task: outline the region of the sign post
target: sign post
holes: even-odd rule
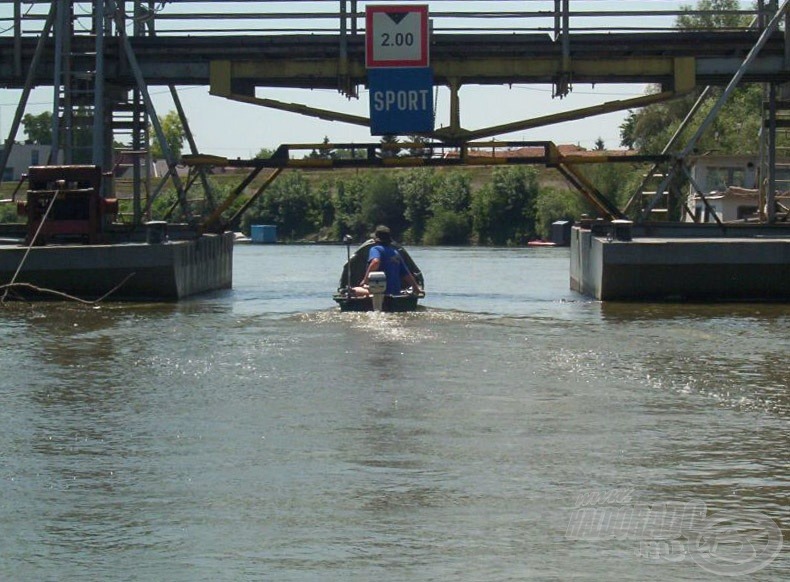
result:
[[[366,62],[370,95],[371,135],[398,135],[432,132],[434,128],[433,93],[433,75],[429,65],[429,40],[428,9],[427,5],[366,6]]]
[[[366,65],[368,69],[379,67],[429,67],[428,16],[428,7],[424,5],[406,6],[379,6],[366,6]]]
[[[368,71],[368,77],[370,92],[371,135],[399,135],[417,133],[428,133],[434,130],[433,94],[433,76],[431,68],[400,68],[396,69],[372,69]]]

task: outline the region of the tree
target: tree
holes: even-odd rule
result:
[[[534,168],[516,167],[495,168],[492,174],[492,181],[475,192],[472,198],[472,212],[473,228],[480,243],[490,242],[496,245],[518,244],[535,235],[535,201],[538,193],[537,172]]]
[[[704,12],[703,14],[684,14],[679,16],[676,23],[676,27],[684,30],[705,29],[742,28],[749,25],[749,17],[732,13],[740,10],[740,0],[699,0],[695,9],[688,5],[681,6],[681,10],[688,12],[692,10]]]
[[[699,151],[736,152],[757,151],[762,91],[758,85],[744,85],[737,89],[722,109],[717,118],[697,145]],[[620,127],[621,144],[645,154],[660,153],[673,135],[699,95],[700,89],[673,100],[648,106],[637,111],[631,111]],[[735,0],[700,0],[695,10],[706,12],[699,14],[684,14],[677,18],[676,28],[687,30],[742,27],[748,25],[748,17],[731,13],[739,9],[739,2]],[[715,99],[711,99],[699,110],[697,119],[702,119],[710,109]],[[679,144],[690,138],[694,130],[692,126],[680,139]],[[661,89],[653,85],[648,91],[653,94]],[[720,94],[720,88],[711,92],[714,98]],[[690,6],[683,6],[684,10],[691,11]]]
[[[339,179],[336,184],[332,196],[332,202],[334,210],[333,235],[338,240],[348,233],[357,239],[366,235],[365,226],[360,218],[362,194],[367,190],[367,182],[361,174],[355,174],[349,180]]]
[[[425,225],[430,215],[431,202],[434,197],[433,180],[435,173],[432,169],[415,169],[399,175],[398,180],[398,185],[404,205],[404,217],[409,223],[408,242],[417,243],[421,241],[425,229]]]
[[[578,192],[566,190],[556,190],[552,188],[541,190],[536,201],[536,232],[543,239],[549,238],[551,234],[551,225],[555,222],[561,220],[578,220],[582,214],[590,213],[589,205]]]
[[[317,159],[326,160],[335,158],[335,152],[327,147],[322,148],[318,149],[315,148],[311,150],[310,154],[304,156],[308,159]],[[325,136],[322,142],[323,146],[328,146],[330,143],[328,136]]]
[[[465,214],[454,212],[450,210],[438,210],[428,221],[426,228],[424,240],[426,244],[433,245],[460,245],[468,243],[471,230],[468,218]]]
[[[400,148],[395,147],[399,142],[398,136],[393,135],[386,135],[381,138],[380,142],[382,146],[382,157],[386,158],[395,157],[399,156]]]
[[[186,136],[186,132],[178,114],[174,109],[162,117],[158,118],[168,147],[176,160],[180,159],[184,140]],[[151,131],[151,140],[150,149],[152,157],[160,159],[164,157],[163,149],[156,136],[155,132]]]
[[[375,173],[369,182],[362,197],[359,216],[362,223],[368,228],[372,228],[379,224],[384,224],[390,227],[394,238],[399,238],[406,225],[403,213],[403,200],[396,181],[388,175],[383,173]]]
[[[286,174],[272,184],[266,192],[253,206],[244,218],[245,226],[258,223],[271,224],[276,224],[283,236],[293,239],[298,239],[318,231],[322,223],[324,209],[317,207],[316,198],[312,194],[311,185],[302,172],[294,172]]]
[[[407,140],[415,146],[409,148],[408,151],[409,155],[417,157],[426,156],[430,155],[430,150],[423,146],[429,143],[428,138],[418,135],[410,135]]]
[[[629,111],[628,115],[620,126],[619,125],[621,140],[620,145],[629,149],[630,150],[636,149],[636,139],[637,141],[636,126],[637,120],[635,111]]]
[[[594,150],[599,151],[604,151],[605,149],[605,143],[603,139],[599,136],[595,142]]]
[[[25,114],[22,119],[22,124],[27,138],[26,142],[41,145],[52,145],[52,112],[46,111],[38,115]]]
[[[438,175],[433,189],[434,193],[431,206],[431,210],[435,213],[441,210],[449,210],[458,213],[464,213],[468,214],[471,202],[472,191],[470,178],[467,172],[458,170],[454,170],[449,173]]]
[[[92,109],[85,107],[78,107],[73,111],[72,120],[71,151],[73,163],[82,164],[92,163],[93,159],[92,145],[93,141],[93,120]],[[38,115],[26,114],[22,119],[22,124],[27,135],[27,142],[39,145],[52,145],[52,133],[53,113],[46,111]],[[59,140],[61,149],[65,141],[65,133],[61,130]],[[122,145],[114,142],[115,146]]]

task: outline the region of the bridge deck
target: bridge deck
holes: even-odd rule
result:
[[[133,37],[131,41],[145,79],[151,85],[209,85],[210,62],[220,60],[255,64],[246,69],[245,79],[256,86],[307,88],[334,88],[338,86],[341,36],[336,34],[315,35],[281,34],[261,36],[163,36]],[[755,31],[707,31],[703,32],[647,32],[604,34],[572,34],[570,40],[570,67],[575,82],[606,83],[666,83],[673,75],[661,64],[672,58],[692,57],[696,59],[696,77],[699,84],[724,84],[731,78],[760,35]],[[431,60],[436,82],[444,85],[451,76],[463,84],[550,83],[562,56],[562,45],[547,34],[477,34],[437,34],[432,37]],[[0,37],[0,87],[22,87],[37,39]],[[790,71],[785,64],[785,42],[783,33],[775,33],[745,77],[746,82],[790,81]],[[118,38],[106,38],[106,79],[116,85],[131,87],[135,82],[122,54]],[[356,84],[365,84],[364,35],[346,36],[348,80]],[[54,42],[49,42],[36,75],[36,85],[51,85],[53,76]],[[92,59],[95,39],[87,34],[73,37],[72,51],[86,59]],[[21,57],[15,56],[15,43]]]

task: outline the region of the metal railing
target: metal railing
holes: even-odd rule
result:
[[[739,11],[683,9],[691,1],[665,0],[645,0],[616,3],[626,8],[614,10],[609,7],[614,3],[596,0],[391,0],[393,4],[428,4],[434,33],[551,34],[557,37],[563,32],[582,33],[672,31],[681,16],[696,16],[695,30],[722,28],[721,22],[732,21],[728,29],[744,29],[757,12],[752,1],[741,1]],[[366,5],[382,3],[358,0],[127,0],[118,3],[125,14],[125,21],[131,30],[134,23],[144,23],[147,34],[166,35],[264,35],[287,34],[338,34],[342,29],[351,34],[364,34]],[[0,0],[0,35],[35,35],[39,33],[52,4],[51,0]],[[92,35],[94,2],[71,1],[75,34]],[[762,4],[769,8],[775,1],[763,0]]]

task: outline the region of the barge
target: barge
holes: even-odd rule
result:
[[[82,299],[96,299],[111,293],[112,300],[147,301],[174,301],[197,294],[232,287],[232,271],[233,233],[201,234],[190,226],[152,222],[145,225],[122,225],[113,222],[117,209],[117,201],[101,196],[101,170],[95,166],[42,166],[30,168],[26,200],[18,202],[19,213],[27,217],[27,224],[2,225],[0,229],[0,282],[4,297],[52,298],[62,293]]]
[[[632,225],[628,221],[598,222],[573,227],[571,242],[570,288],[582,294],[603,301],[617,300],[626,301],[652,300],[667,301],[790,301],[790,225],[777,225],[660,223]]]

